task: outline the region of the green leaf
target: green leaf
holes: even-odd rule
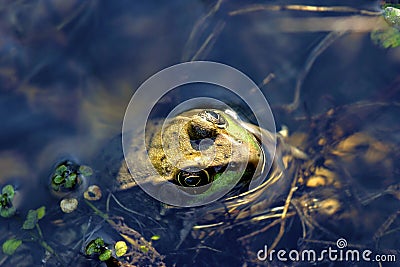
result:
[[[8,196],[6,194],[2,194],[1,196],[0,194],[0,208],[2,208],[6,209],[12,206],[12,203]]]
[[[76,185],[77,181],[77,175],[74,173],[72,174],[66,178],[65,183],[65,187],[68,188],[72,188]]]
[[[398,29],[391,27],[384,30],[378,30],[371,32],[371,40],[377,45],[383,48],[389,48],[393,47],[394,48],[400,46],[400,33]]]
[[[82,175],[87,177],[92,175],[93,174],[93,170],[88,166],[83,165],[79,167],[79,173],[82,174]]]
[[[39,220],[43,218],[45,216],[46,210],[45,206],[43,206],[41,207],[36,210],[37,212],[37,219]]]
[[[35,226],[38,221],[38,212],[35,210],[29,210],[28,214],[24,223],[23,224],[22,228],[26,230],[29,230],[35,228]]]
[[[65,183],[65,188],[71,189],[72,187],[73,189],[74,183],[71,179],[67,179]]]
[[[56,184],[61,184],[65,179],[65,178],[59,175],[57,175],[53,178],[53,182]]]
[[[75,173],[73,173],[67,178],[73,181],[76,181],[77,179],[77,174]]]
[[[141,245],[140,248],[141,251],[145,253],[147,253],[149,249],[144,245]]]
[[[389,7],[385,7],[383,10],[383,16],[387,23],[392,26],[396,27],[400,27],[400,9],[391,6]]]
[[[95,253],[99,253],[98,247],[96,245],[93,241],[91,242],[87,245],[85,250],[85,254],[89,256]]]
[[[69,169],[64,165],[61,165],[56,169],[55,174],[61,176],[62,176],[64,172],[65,172]]]
[[[12,217],[16,212],[16,209],[14,207],[10,207],[8,208],[1,208],[0,211],[0,216],[6,218]]]
[[[101,253],[101,252],[105,247],[104,241],[103,239],[99,237],[94,240],[90,241],[86,247],[85,250],[86,255],[91,255],[97,253]]]
[[[400,8],[400,4],[396,4],[392,3],[394,4],[389,3],[385,3],[382,7],[384,9],[387,7],[392,7],[400,9],[398,8]]]
[[[122,241],[118,241],[115,245],[114,247],[115,249],[115,253],[117,257],[120,257],[126,254],[128,248],[127,247],[126,242]]]
[[[107,261],[112,255],[112,254],[111,250],[108,249],[104,251],[99,255],[99,260],[102,261]]]
[[[6,241],[5,241],[2,246],[3,253],[7,254],[8,255],[13,255],[16,250],[22,243],[22,241],[17,239],[10,239]]]
[[[2,188],[2,194],[6,194],[8,198],[12,201],[14,197],[15,192],[13,186],[11,185],[7,185]]]
[[[103,239],[99,237],[100,238],[95,239],[94,242],[98,247],[101,247],[105,245],[104,240]]]
[[[158,235],[154,235],[151,237],[152,238],[150,239],[155,241],[160,239],[160,236]]]

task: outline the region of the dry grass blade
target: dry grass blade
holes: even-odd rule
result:
[[[283,11],[288,10],[292,11],[315,12],[346,12],[355,14],[359,14],[372,16],[376,16],[381,14],[381,12],[366,10],[362,10],[350,7],[344,6],[319,6],[297,5],[271,5],[255,4],[257,5],[252,5],[236,10],[229,12],[229,16],[234,16],[249,13],[261,11]]]
[[[266,226],[256,231],[241,237],[237,239],[242,242],[243,242],[264,232],[268,230],[274,226],[279,224],[280,222],[282,226],[282,223],[288,218],[292,217],[297,214],[294,212],[290,212],[285,214],[285,217],[282,217],[282,214],[280,219],[277,219],[272,222]]]
[[[398,210],[387,218],[385,222],[379,228],[374,235],[373,238],[374,241],[378,241],[382,236],[389,234],[387,233],[392,231],[388,231],[389,228],[394,222],[400,214],[400,210]]]
[[[218,36],[222,31],[225,26],[225,22],[221,21],[219,22],[218,22],[214,29],[206,39],[200,47],[195,54],[191,59],[191,61],[194,61],[199,59],[201,55],[205,56],[206,55],[208,50],[212,47],[216,40],[216,39]]]
[[[281,219],[282,219],[279,232],[277,237],[275,239],[268,251],[268,254],[275,248],[281,239],[284,234],[286,222],[287,214],[291,201],[292,198],[294,193],[297,189],[296,185],[297,183],[298,176],[296,175],[293,180],[291,186],[289,193],[285,202],[284,208]]]
[[[206,21],[208,20],[219,10],[223,0],[218,0],[218,1],[208,13],[204,16],[199,19],[195,24],[190,34],[185,46],[182,58],[182,61],[186,61],[190,59],[191,57],[190,55],[193,49],[193,46],[197,43],[198,43],[197,39],[199,38],[201,34],[207,27],[209,23]]]

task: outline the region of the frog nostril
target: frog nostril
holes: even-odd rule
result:
[[[189,124],[188,131],[189,138],[192,140],[195,140],[207,138],[212,138],[217,136],[219,129],[223,129],[227,127],[228,124],[224,117],[217,112],[208,110],[204,110],[193,117]]]
[[[213,111],[210,111],[206,110],[205,113],[211,116],[216,120],[218,120],[220,118],[219,114]]]
[[[190,140],[199,140],[207,138],[212,138],[216,136],[217,135],[217,131],[215,127],[206,122],[198,121],[191,121],[191,122],[188,129],[188,133]]]

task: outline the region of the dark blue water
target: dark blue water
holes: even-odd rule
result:
[[[43,205],[49,209],[49,218],[44,221],[42,227],[47,232],[49,241],[56,250],[80,251],[81,243],[76,247],[71,243],[56,244],[54,227],[57,216],[61,216],[69,226],[88,224],[87,209],[80,212],[77,221],[58,212],[58,201],[48,193],[49,176],[58,161],[69,158],[86,165],[95,165],[100,151],[110,139],[121,132],[123,116],[129,100],[141,83],[163,68],[191,59],[217,61],[234,67],[246,74],[259,86],[272,107],[278,129],[286,124],[292,132],[309,128],[309,118],[345,106],[344,111],[338,112],[339,122],[347,125],[357,122],[349,132],[366,131],[380,141],[390,140],[391,151],[397,151],[400,137],[394,133],[398,130],[397,105],[400,100],[400,48],[383,49],[372,42],[369,30],[353,31],[349,24],[349,31],[338,38],[317,58],[304,79],[298,109],[288,114],[282,107],[292,101],[297,78],[314,50],[330,32],[332,26],[321,26],[320,30],[301,29],[293,30],[297,19],[310,18],[320,19],[320,25],[327,25],[323,19],[349,17],[356,14],[349,12],[263,11],[234,15],[229,13],[252,4],[259,4],[259,1],[223,1],[218,10],[195,26],[215,5],[216,1],[121,1],[47,1],[1,1],[0,6],[0,120],[2,124],[0,135],[0,186],[10,183],[16,187],[18,216],[10,219],[0,218],[1,232],[0,243],[13,236],[29,240],[29,234],[21,233],[20,225],[29,209],[35,209]],[[229,238],[225,237],[223,243],[210,245],[216,248],[192,258],[191,247],[176,251],[166,249],[165,243],[158,246],[167,256],[167,263],[177,262],[182,265],[216,266],[218,259],[226,261],[235,253],[234,262],[237,266],[246,260],[242,248],[234,247],[229,253]],[[384,181],[359,189],[356,194],[375,194],[398,182],[399,169],[393,166],[399,161],[371,167],[366,174],[352,164],[345,173]],[[41,266],[41,260],[46,258],[44,249],[33,244],[25,244],[12,256],[0,255],[0,266]],[[324,1],[323,6],[346,6],[361,10],[380,11],[379,1],[343,1]],[[365,217],[366,222],[379,219],[382,223],[399,207],[393,199],[388,197],[391,204],[384,212]],[[358,109],[352,106],[359,101],[371,103],[379,102],[397,106],[385,109]],[[320,1],[272,1],[269,5],[321,5]],[[192,95],[189,91],[165,100],[170,108]],[[389,240],[379,249],[398,252],[399,242]],[[399,241],[399,217],[390,228]],[[158,231],[152,229],[140,229],[147,238]],[[270,72],[275,76],[266,86],[261,83]],[[365,232],[361,231],[359,241],[368,244]],[[318,131],[330,131],[335,123],[325,127],[317,127]],[[363,185],[363,180],[356,179],[354,185]],[[49,267],[58,261],[50,257]],[[398,152],[387,157],[398,159]],[[82,265],[97,264],[81,260]],[[227,248],[226,253],[213,253]],[[327,123],[324,118],[315,122]],[[21,258],[32,252],[33,256]],[[374,116],[376,112],[385,116]],[[352,114],[350,120],[345,114]]]

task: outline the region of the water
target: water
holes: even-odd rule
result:
[[[249,5],[244,2],[224,1],[216,12],[199,22],[215,6],[215,1],[190,1],[176,0],[165,3],[154,1],[139,3],[124,0],[115,2],[91,0],[76,1],[1,1],[0,6],[0,117],[3,126],[0,135],[0,185],[10,183],[16,187],[17,193],[15,204],[19,212],[16,218],[0,220],[2,241],[13,236],[25,239],[30,235],[19,229],[28,209],[35,209],[43,205],[49,209],[42,226],[52,246],[61,250],[67,248],[72,251],[79,248],[66,241],[59,247],[54,236],[57,216],[71,227],[75,224],[87,225],[89,219],[84,215],[90,209],[82,207],[75,219],[61,214],[57,209],[58,201],[48,193],[48,181],[53,168],[62,159],[69,158],[86,165],[99,165],[98,154],[108,141],[121,131],[123,115],[130,98],[142,82],[161,69],[189,59],[217,61],[234,67],[245,73],[259,85],[272,107],[278,129],[286,124],[291,132],[306,132],[310,124],[307,118],[323,114],[332,108],[347,107],[343,113],[338,112],[341,125],[357,124],[348,132],[366,131],[379,141],[390,140],[391,151],[396,151],[400,138],[396,133],[398,108],[377,109],[369,108],[359,110],[351,105],[361,102],[399,103],[400,49],[382,49],[372,42],[369,31],[351,29],[336,40],[317,58],[304,79],[300,96],[300,107],[290,114],[281,108],[292,101],[297,78],[311,54],[331,29],[332,23],[325,23],[323,18],[337,18],[341,20],[354,14],[350,12],[263,11],[232,15],[234,11]],[[364,193],[375,194],[398,182],[398,170],[395,166],[399,156],[395,153],[387,156],[394,159],[392,164],[372,165],[367,174],[357,167],[358,161],[350,163],[344,173],[370,179],[366,188],[359,186],[354,197]],[[11,258],[1,254],[0,265],[37,266],[46,257],[42,248],[26,243]],[[230,239],[225,237],[223,243],[211,245],[210,252],[202,252],[192,261],[199,266],[211,266],[215,263],[206,260],[211,254],[213,261],[229,259],[240,248],[225,249]],[[382,223],[399,207],[393,197],[386,196],[384,200],[370,204],[379,206],[387,200],[390,204],[385,211],[364,217],[369,221],[377,220]],[[158,245],[162,251],[167,253],[167,263],[177,260],[182,265],[191,261],[187,260],[190,250],[167,251],[161,239]],[[374,11],[379,10],[379,1],[352,1],[351,8]],[[165,101],[169,108],[191,96],[191,92],[169,96]],[[319,1],[276,1],[270,5],[319,5]],[[307,18],[318,19],[319,30],[298,27]],[[381,249],[398,249],[398,241],[386,240]],[[323,5],[350,6],[346,1],[329,1]],[[380,117],[358,115],[372,110],[384,115]],[[394,235],[399,236],[398,218],[391,227]],[[157,231],[153,229],[141,229],[147,239]],[[367,245],[365,232],[361,231],[361,237],[353,239]],[[261,83],[272,72],[274,77],[266,86]],[[318,125],[317,131],[325,132],[331,130]],[[364,181],[356,179],[353,184],[364,185]],[[241,264],[242,256],[234,259],[236,264]],[[20,258],[30,252],[34,255],[24,259]],[[261,245],[267,241],[257,239],[256,243]],[[50,258],[48,265],[54,264],[55,260]],[[383,179],[377,185],[373,179]],[[369,228],[378,227],[373,224],[364,227]],[[149,216],[157,212],[151,209]],[[212,249],[226,253],[214,253]],[[365,22],[366,27],[375,27]],[[82,260],[82,265],[91,264]],[[323,115],[321,125],[326,122]]]

